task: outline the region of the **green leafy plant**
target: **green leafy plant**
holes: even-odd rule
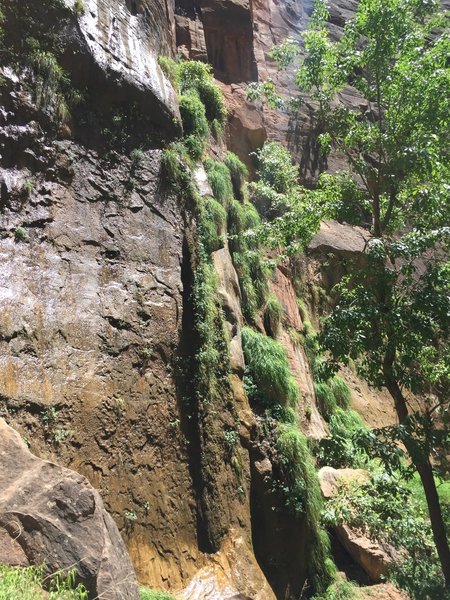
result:
[[[77,16],[80,17],[85,14],[85,6],[83,0],[75,0],[74,7],[74,11]]]
[[[439,3],[396,0],[360,0],[354,18],[347,23],[340,40],[332,40],[328,26],[329,12],[325,0],[316,0],[315,9],[303,37],[305,56],[295,78],[300,91],[318,105],[315,125],[320,134],[317,141],[325,155],[332,149],[346,157],[352,184],[351,203],[357,202],[370,223],[370,237],[365,248],[365,260],[352,266],[352,276],[343,278],[336,290],[338,303],[325,322],[319,342],[331,358],[329,374],[337,372],[339,365],[355,360],[361,374],[374,386],[386,388],[391,396],[403,434],[401,439],[426,491],[434,539],[447,586],[450,586],[450,551],[441,507],[433,478],[432,454],[446,452],[446,438],[437,434],[436,411],[412,413],[406,399],[406,390],[419,394],[432,392],[444,411],[448,408],[450,365],[448,348],[449,274],[447,254],[436,252],[436,248],[448,248],[450,237],[449,166],[448,121],[450,98],[448,15],[440,12]],[[321,206],[323,215],[336,215],[336,206],[346,206],[345,190],[349,188],[340,175],[327,175],[316,190],[303,190],[300,204],[316,213]],[[290,221],[288,226],[282,218],[280,227],[271,229],[276,242],[297,245],[306,235],[301,218]],[[361,110],[338,101],[340,93],[349,83],[361,97]],[[429,423],[416,428],[418,422]]]
[[[213,198],[206,197],[199,200],[199,226],[201,233],[201,240],[207,253],[211,253],[223,247],[224,243],[224,233],[226,230],[226,212],[223,206]]]
[[[245,191],[244,187],[249,175],[247,167],[244,164],[237,156],[237,155],[231,152],[227,152],[225,156],[224,162],[230,173],[232,181],[234,194],[235,197],[240,200],[244,200],[245,196]]]
[[[207,137],[209,130],[208,123],[206,117],[205,108],[198,95],[194,92],[188,92],[180,96],[179,101],[179,106],[184,130],[186,135],[191,135],[196,136],[201,139]]]
[[[268,298],[266,304],[264,312],[264,323],[267,331],[273,338],[277,335],[283,314],[283,308],[281,304],[277,298],[272,293]]]
[[[14,237],[16,242],[28,242],[29,240],[29,235],[27,230],[23,227],[19,226],[20,227],[17,227],[14,233]]]

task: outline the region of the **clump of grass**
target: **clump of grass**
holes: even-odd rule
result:
[[[185,135],[192,135],[198,137],[199,139],[208,137],[209,129],[207,119],[206,120],[205,108],[198,95],[194,92],[187,92],[179,97],[179,106]]]
[[[266,330],[274,339],[277,335],[283,314],[283,309],[281,304],[275,295],[271,294],[268,298],[266,304],[264,312],[264,322]]]
[[[140,590],[140,600],[176,600],[174,596],[165,592],[156,590],[152,590],[147,588],[141,587]]]
[[[269,272],[267,264],[264,260],[260,247],[256,232],[261,223],[259,215],[254,206],[248,202],[240,203],[234,199],[229,206],[228,215],[229,246],[235,268],[239,279],[242,295],[242,303],[244,316],[250,323],[255,321],[259,308],[263,306],[268,293],[268,287],[267,283]]]
[[[166,56],[160,55],[158,58],[158,63],[163,72],[172,84],[177,91],[179,88],[179,64],[171,58]]]
[[[231,180],[230,172],[225,164],[215,160],[208,158],[204,164],[208,178],[214,197],[226,207],[233,199],[233,188]]]
[[[211,123],[216,120],[220,123],[224,122],[227,115],[224,99],[220,87],[214,83],[211,66],[202,62],[196,61],[184,61],[179,63],[178,71],[179,77],[179,86],[181,93],[185,93],[189,90],[195,91],[203,104],[205,108],[207,120]]]
[[[337,406],[338,406],[344,409],[348,408],[350,406],[351,398],[351,392],[347,384],[343,378],[339,376],[334,376],[330,381],[330,386],[334,396]]]
[[[370,461],[368,454],[360,446],[358,441],[362,434],[367,432],[368,428],[358,413],[351,409],[344,410],[338,406],[329,419],[329,425],[330,435],[319,442],[315,452],[319,465],[340,468],[350,467],[355,468],[367,468]]]
[[[336,410],[337,406],[336,400],[331,387],[327,382],[318,382],[314,384],[314,388],[318,407],[321,414],[324,418],[328,421],[333,414]]]
[[[17,227],[14,233],[14,237],[16,242],[28,242],[29,240],[29,235],[27,230],[23,227],[19,226],[20,227]]]
[[[276,446],[283,474],[280,488],[283,494],[287,509],[295,516],[303,516],[306,521],[309,537],[307,563],[308,578],[316,592],[321,593],[325,591],[332,580],[334,569],[329,557],[330,550],[328,537],[320,522],[320,517],[323,506],[319,482],[308,446],[306,438],[295,425],[279,424]]]
[[[359,587],[354,583],[337,574],[336,574],[335,578],[331,585],[321,594],[313,596],[311,600],[357,600],[361,598],[359,591]]]
[[[237,156],[237,155],[231,152],[227,152],[225,156],[224,162],[230,173],[235,197],[240,200],[244,200],[245,193],[244,192],[244,188],[245,182],[248,177],[248,169],[244,164]]]
[[[209,254],[223,247],[224,243],[224,237],[223,233],[226,227],[226,212],[222,205],[214,199],[209,197],[203,198],[199,201],[199,220],[200,236],[206,252]]]
[[[296,382],[290,370],[286,353],[284,349],[278,342],[245,326],[242,330],[242,344],[247,367],[246,372],[245,382],[251,401],[265,407],[277,404],[295,406],[299,397],[299,390]]]
[[[85,13],[85,6],[83,0],[75,0],[74,7],[74,11],[77,16],[80,17]]]
[[[325,382],[321,381],[315,383],[314,386],[318,408],[323,417],[328,421],[336,412],[337,408],[347,409],[350,405],[351,397],[351,393],[345,381],[340,376],[334,376],[334,377]]]
[[[83,584],[76,584],[76,571],[72,570],[64,574],[63,572],[48,576],[45,575],[45,570],[43,566],[19,567],[10,567],[6,565],[0,565],[0,598],[6,600],[10,599],[21,600],[88,600],[88,592]]]
[[[161,167],[164,180],[168,182],[174,192],[187,200],[193,199],[196,195],[195,186],[192,179],[192,175],[190,169],[190,158],[184,145],[180,142],[173,142],[170,146],[163,151]]]

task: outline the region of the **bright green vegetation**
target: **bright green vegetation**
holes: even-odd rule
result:
[[[204,152],[206,142],[210,132],[216,137],[221,131],[227,115],[223,97],[219,86],[214,83],[210,65],[196,61],[182,61],[176,62],[167,57],[159,56],[159,64],[178,92],[180,109],[184,132],[183,142],[190,156],[195,160],[199,160]]]
[[[358,413],[351,409],[344,410],[336,406],[334,412],[330,417],[328,423],[330,432],[329,436],[320,440],[315,450],[318,463],[321,466],[331,466],[335,468],[368,468],[370,459],[361,442],[360,441],[364,436],[368,435],[370,431]]]
[[[340,376],[335,376],[326,381],[319,381],[314,384],[316,398],[319,410],[324,418],[328,421],[336,411],[338,407],[346,409],[350,406],[351,394],[347,384]]]
[[[322,507],[322,501],[319,483],[314,464],[311,457],[306,438],[300,431],[296,425],[280,424],[278,428],[277,451],[284,475],[279,487],[282,492],[287,510],[294,515],[301,515],[305,518],[310,538],[307,563],[308,571],[308,579],[317,593],[324,592],[329,584],[334,573],[334,568],[329,558],[329,542],[327,534],[322,528],[320,522]]]
[[[233,152],[227,152],[225,156],[225,160],[224,162],[230,173],[233,186],[234,196],[239,200],[244,201],[246,195],[245,182],[249,175],[247,167],[243,163]]]
[[[432,534],[442,575],[450,588],[450,550],[445,530],[442,501],[438,500],[433,472],[440,465],[430,457],[448,454],[448,435],[439,427],[436,410],[412,409],[406,400],[406,393],[433,394],[442,414],[448,410],[450,367],[448,344],[450,301],[448,252],[432,253],[437,246],[447,249],[450,242],[450,201],[448,185],[450,174],[450,146],[447,141],[450,110],[450,46],[448,14],[440,14],[440,3],[415,0],[360,0],[354,18],[345,25],[343,36],[337,42],[331,38],[328,26],[329,13],[325,0],[316,0],[315,9],[303,38],[305,55],[294,79],[301,93],[318,104],[315,127],[322,132],[318,138],[324,159],[332,150],[347,158],[347,174],[323,175],[316,190],[300,189],[271,230],[274,242],[295,250],[309,239],[299,212],[309,208],[313,213],[343,218],[351,211],[362,222],[369,224],[372,236],[365,248],[366,260],[350,266],[351,276],[343,278],[335,290],[337,304],[325,321],[318,342],[331,361],[319,363],[320,380],[325,381],[344,364],[354,361],[359,372],[371,385],[388,389],[397,413],[399,427],[385,428],[366,437],[366,447],[400,470],[399,443],[403,446],[425,489]],[[350,83],[365,101],[368,109],[347,106],[337,100],[339,93]],[[297,54],[287,46],[273,55],[283,68]],[[332,404],[330,390],[322,387],[319,392],[327,411]],[[437,582],[439,570],[435,561],[436,570],[429,568]],[[278,198],[273,196],[272,204],[278,210]],[[262,182],[273,189],[277,182]]]
[[[88,600],[88,593],[85,587],[81,584],[76,584],[76,572],[72,571],[64,575],[58,574],[46,576],[43,567],[11,567],[4,565],[0,565],[0,600],[44,600],[44,598],[50,600]]]
[[[140,600],[175,600],[175,597],[165,592],[161,591],[151,590],[147,588],[142,587],[140,590]]]
[[[368,483],[346,485],[342,485],[337,496],[327,503],[324,518],[326,523],[333,525],[345,523],[364,532],[367,536],[376,541],[388,543],[399,551],[400,561],[392,567],[390,576],[400,587],[408,591],[411,597],[423,600],[427,598],[436,599],[445,597],[443,579],[439,569],[436,551],[428,519],[426,503],[423,497],[419,500],[414,496],[409,483],[380,471],[373,473]]]
[[[205,160],[204,164],[214,197],[226,207],[227,207],[233,199],[233,187],[231,179],[231,175],[229,170],[225,163],[223,163],[209,158]]]
[[[259,309],[263,306],[268,292],[267,282],[269,274],[269,268],[261,249],[261,245],[256,233],[260,226],[261,222],[258,212],[250,202],[241,203],[235,200],[229,205],[228,216],[229,246],[234,266],[238,275],[242,296],[242,307],[245,318],[250,323],[254,322]]]
[[[258,166],[257,181],[250,184],[250,191],[261,212],[267,220],[259,232],[260,238],[266,245],[277,248],[284,246],[289,254],[295,254],[303,249],[320,227],[320,222],[324,215],[321,207],[323,203],[316,198],[318,192],[306,193],[299,183],[298,169],[293,163],[290,154],[281,144],[274,142],[266,142],[262,148],[256,152]]]
[[[207,197],[199,200],[199,226],[201,239],[204,246],[205,251],[209,254],[223,247],[224,243],[224,234],[226,231],[226,222],[227,216],[224,207],[216,199]]]
[[[245,326],[242,330],[242,342],[246,365],[246,372],[244,383],[251,402],[257,406],[266,407],[276,404],[296,406],[299,396],[298,387],[290,370],[285,349],[278,342]]]
[[[345,579],[337,573],[334,578],[333,582],[322,594],[314,595],[312,600],[357,600],[361,598],[358,586],[351,582]]]
[[[283,309],[281,304],[276,297],[272,294],[270,294],[267,300],[264,311],[264,322],[266,330],[271,336],[275,338],[278,332],[279,328],[283,315]]]

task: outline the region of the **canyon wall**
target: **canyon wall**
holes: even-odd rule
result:
[[[184,592],[184,598],[235,597],[269,600],[292,597],[301,591],[306,579],[307,528],[276,512],[276,500],[269,484],[273,458],[262,433],[262,425],[250,409],[242,382],[244,365],[240,342],[241,292],[227,245],[214,253],[220,296],[230,336],[231,373],[229,387],[222,390],[223,403],[205,417],[202,427],[193,427],[185,401],[188,390],[179,374],[180,357],[192,352],[196,342],[192,330],[192,247],[197,228],[191,207],[170,188],[162,164],[162,148],[181,133],[176,93],[158,65],[158,55],[174,56],[177,51],[186,57],[210,62],[228,103],[227,146],[253,168],[249,155],[267,139],[282,140],[295,152],[306,178],[313,178],[318,168],[317,155],[311,145],[311,110],[307,104],[296,117],[262,108],[246,101],[246,83],[278,76],[267,52],[287,35],[298,38],[311,10],[310,1],[229,0],[85,0],[82,14],[73,13],[74,2],[66,0],[60,23],[65,42],[60,61],[74,84],[82,86],[88,112],[75,110],[71,118],[57,127],[11,69],[3,68],[0,120],[0,413],[21,434],[33,453],[79,472],[95,486],[122,533],[141,584]],[[290,339],[289,329],[303,330],[290,270],[279,268],[271,284],[285,311],[280,336],[303,396],[298,415],[307,434],[322,437],[327,429],[315,407],[311,373],[304,351]],[[237,468],[229,463],[222,433],[235,425],[238,431]],[[332,3],[332,26],[338,31],[355,2]],[[317,243],[306,268],[314,279],[320,275],[313,253],[337,241],[325,233],[325,243]],[[289,86],[287,74],[278,84]]]

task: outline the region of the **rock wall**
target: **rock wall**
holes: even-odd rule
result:
[[[183,55],[211,62],[230,110],[226,144],[253,168],[249,154],[269,137],[289,143],[303,159],[303,171],[312,177],[317,167],[312,150],[309,109],[295,117],[262,109],[245,101],[246,82],[276,76],[267,51],[286,36],[298,36],[311,10],[311,2],[258,0],[84,0],[84,12],[76,17],[73,0],[64,0],[68,11],[61,22],[65,41],[61,62],[74,84],[82,86],[89,112],[77,108],[63,126],[55,127],[46,109],[37,106],[32,93],[9,68],[3,68],[4,82],[0,91],[0,412],[37,454],[83,474],[99,492],[123,535],[141,583],[182,592],[184,599],[242,597],[263,600],[299,596],[305,583],[305,556],[309,535],[303,526],[273,512],[275,499],[270,488],[271,454],[262,434],[264,423],[252,413],[242,383],[244,364],[240,341],[241,293],[227,244],[212,255],[230,348],[231,375],[219,405],[195,425],[185,407],[186,392],[179,371],[179,356],[195,352],[191,296],[193,266],[192,247],[196,226],[189,206],[169,190],[162,164],[162,147],[180,133],[179,113],[174,90],[157,64],[158,54],[173,56],[176,46]],[[311,374],[303,349],[290,338],[289,329],[302,330],[291,271],[279,268],[271,285],[285,312],[278,337],[288,351],[289,359],[303,396],[299,414],[304,430],[316,438],[327,432],[315,408]],[[223,435],[234,426],[239,437],[233,465],[224,452]],[[333,27],[339,28],[350,4],[333,6]],[[204,173],[197,173],[203,195],[210,195]],[[317,275],[313,256],[308,267],[313,278]]]

